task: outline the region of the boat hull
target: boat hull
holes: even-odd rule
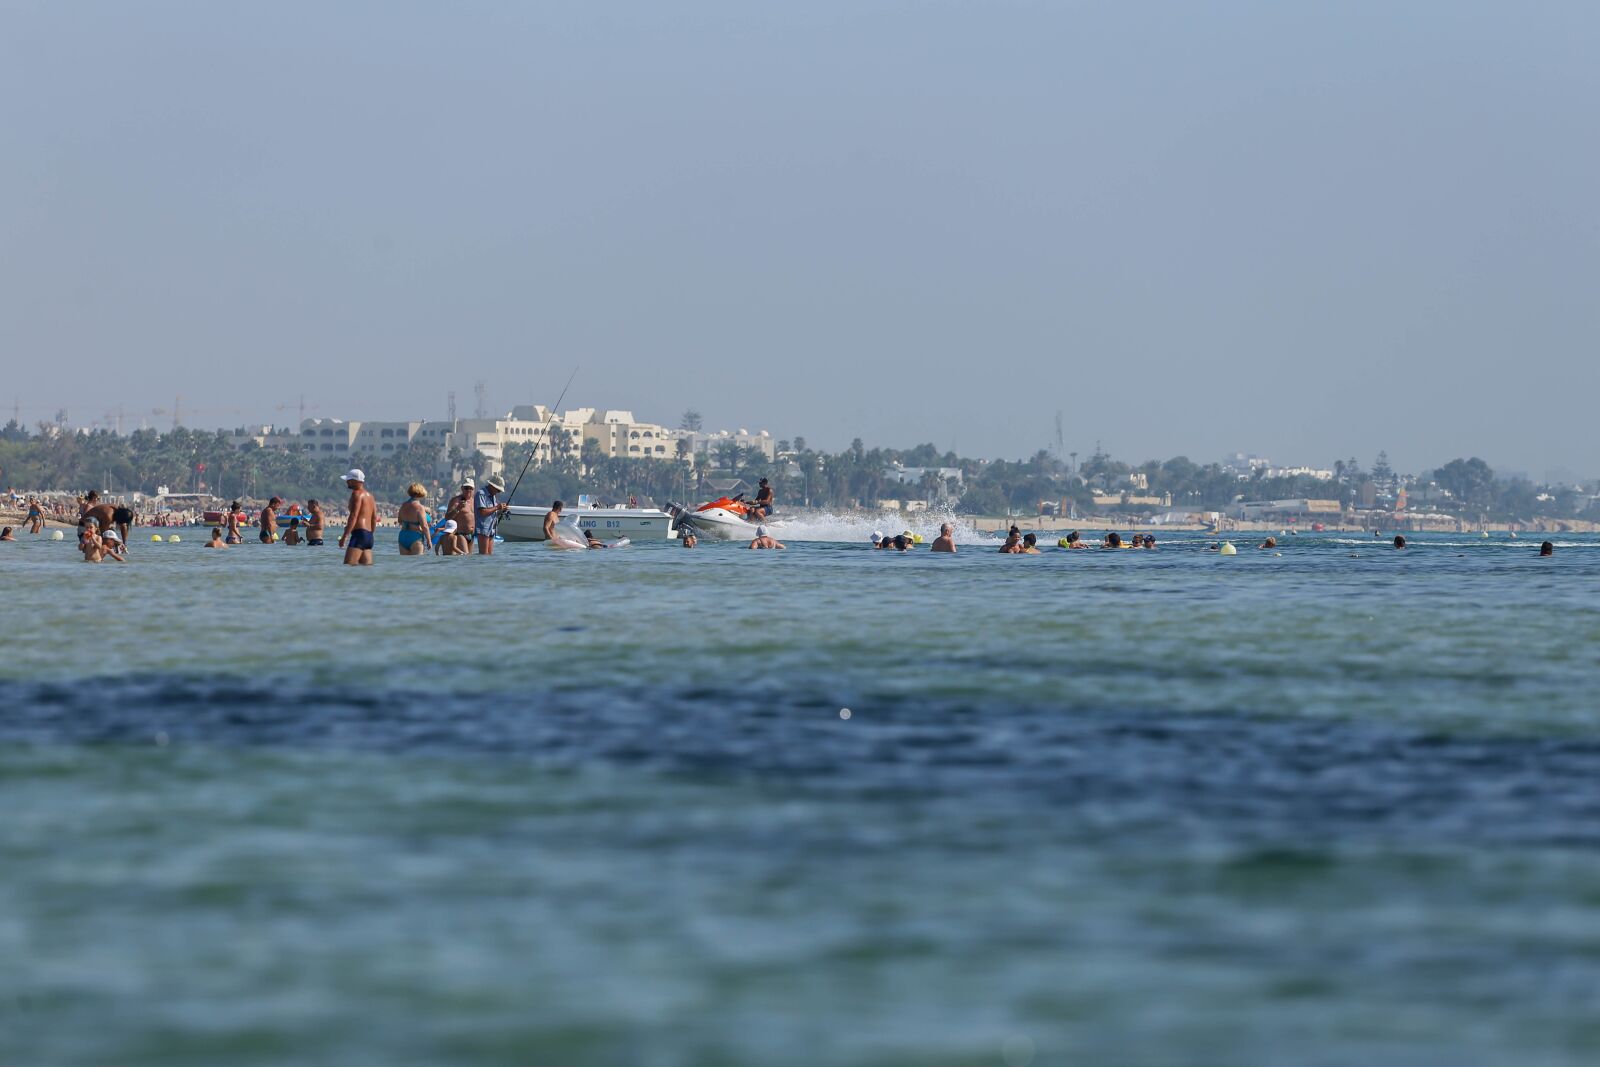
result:
[[[758,524],[748,521],[741,515],[719,508],[712,508],[707,510],[685,511],[675,516],[679,526],[692,526],[700,537],[729,541],[740,540],[750,540],[755,537]]]
[[[677,537],[677,532],[669,514],[655,509],[636,508],[574,509],[563,511],[561,525],[570,531],[575,525],[578,530],[592,530],[600,540],[612,541],[627,538],[634,542],[654,540],[663,541]],[[499,521],[497,531],[507,541],[545,541],[543,523],[549,508],[513,505]]]

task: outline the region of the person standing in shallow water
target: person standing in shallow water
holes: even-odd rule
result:
[[[325,518],[319,501],[311,498],[307,503],[309,517],[307,531],[307,546],[322,546],[324,542]]]
[[[271,544],[276,542],[276,510],[282,503],[279,497],[273,496],[261,511],[259,519],[259,540],[264,544]]]
[[[348,508],[348,517],[345,529],[339,540],[340,547],[345,549],[344,565],[372,565],[376,521],[375,500],[365,486],[364,471],[352,468],[345,476],[345,481],[351,492]]]
[[[947,553],[956,553],[956,548],[953,538],[953,526],[949,523],[943,523],[940,528],[939,536],[933,541],[930,547],[930,552]]]
[[[412,483],[408,488],[408,501],[399,508],[397,517],[401,528],[398,538],[399,552],[403,555],[424,555],[428,548],[429,515],[422,502],[426,497],[426,488],[420,483]]]
[[[1402,535],[1396,535],[1393,541],[1393,547],[1398,550],[1407,548],[1407,543],[1405,537]]]
[[[479,555],[492,555],[496,530],[500,515],[506,511],[508,506],[495,500],[504,489],[504,483],[499,475],[492,475],[487,480],[484,488],[478,490],[474,496],[475,530]]]

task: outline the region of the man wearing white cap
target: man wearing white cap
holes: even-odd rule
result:
[[[474,496],[475,528],[479,554],[490,555],[493,551],[495,532],[499,517],[509,506],[496,501],[497,495],[504,491],[504,483],[500,475],[490,475],[483,488],[478,490]]]
[[[364,472],[359,469],[352,469],[343,477],[351,492],[348,508],[348,517],[344,532],[339,539],[339,546],[345,549],[344,565],[371,565],[376,521],[375,501],[371,493],[366,489]]]
[[[765,524],[757,527],[757,537],[747,546],[751,549],[784,549],[786,546],[770,536]]]

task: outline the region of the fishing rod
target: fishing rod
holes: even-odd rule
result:
[[[581,365],[576,365],[554,406],[548,409],[545,422],[534,441],[527,460],[503,503],[509,506],[534,457],[537,454],[540,438],[548,445],[548,429]]]

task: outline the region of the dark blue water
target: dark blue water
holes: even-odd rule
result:
[[[1281,550],[1219,559],[1200,542],[1165,541],[1160,551],[887,556],[854,546],[797,542],[784,554],[649,547],[587,555],[508,545],[493,560],[381,560],[362,574],[310,549],[139,545],[128,568],[75,565],[61,544],[4,545],[0,571],[16,605],[0,670],[0,872],[0,1063],[1415,1063],[1589,1063],[1600,1057],[1600,545],[1574,536],[1543,561],[1528,542],[1432,537],[1403,553],[1355,539],[1294,539]]]

